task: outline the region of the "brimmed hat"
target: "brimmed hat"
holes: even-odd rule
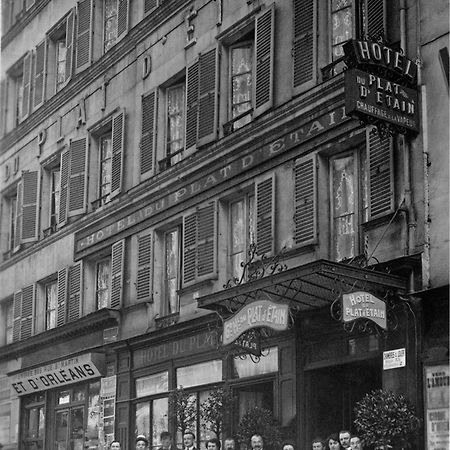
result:
[[[136,444],[139,441],[144,441],[148,446],[149,442],[148,439],[144,436],[146,435],[138,435],[136,438]]]

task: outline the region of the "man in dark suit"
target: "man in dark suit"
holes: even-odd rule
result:
[[[192,431],[188,430],[186,430],[183,436],[183,438],[184,450],[196,450],[195,441],[195,435]]]

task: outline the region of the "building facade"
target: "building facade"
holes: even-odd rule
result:
[[[194,428],[199,449],[211,434],[200,415],[201,406],[213,389],[227,385],[237,398],[237,406],[227,418],[222,436],[235,434],[240,419],[252,405],[268,408],[279,422],[283,436],[305,449],[313,437],[353,428],[355,403],[371,390],[381,388],[403,394],[413,403],[422,422],[416,440],[417,448],[437,448],[448,440],[448,311],[448,166],[448,3],[439,0],[431,12],[425,2],[368,0],[146,0],[142,2],[126,0],[7,0],[2,3],[0,161],[0,440],[7,449],[102,449],[115,437],[125,450],[133,448],[135,435],[146,434],[153,448],[160,445],[159,434],[166,429],[182,444],[169,394],[182,385],[197,410]],[[417,101],[409,106],[418,114],[415,133],[385,133],[346,114],[344,45],[352,40],[375,43],[375,59],[386,61],[388,53],[399,72],[405,61],[412,61],[418,77],[409,87],[417,92]],[[395,99],[404,72],[396,85],[378,81],[378,95]],[[250,342],[236,341],[241,332],[239,316],[244,310]],[[344,306],[344,297],[350,300],[349,313]],[[389,367],[389,355],[399,357]]]

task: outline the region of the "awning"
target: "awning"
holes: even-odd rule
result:
[[[356,267],[352,265],[325,260],[318,260],[313,262],[254,280],[214,293],[197,298],[198,307],[216,311],[221,315],[233,313],[246,304],[267,295],[275,301],[289,302],[290,306],[300,311],[306,311],[328,307],[344,293],[355,291],[362,291],[369,292],[383,299],[388,297],[392,298],[406,293],[406,280],[398,276],[365,268]]]

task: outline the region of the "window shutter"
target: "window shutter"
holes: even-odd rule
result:
[[[20,340],[21,322],[22,295],[22,291],[14,293],[13,306],[13,342],[16,342]]]
[[[136,291],[137,293],[136,297],[138,301],[151,300],[152,267],[152,233],[137,236],[138,251],[137,260],[137,274]]]
[[[80,138],[82,139],[72,140],[70,144],[69,163],[68,197],[68,217],[83,213],[84,213],[86,209],[87,174],[88,162],[88,157],[87,146],[88,142],[87,138]]]
[[[66,22],[66,35],[65,39],[66,51],[65,74],[65,82],[67,82],[71,79],[72,75],[73,67],[73,57],[74,43],[75,21],[75,14],[74,10],[71,10],[67,17]]]
[[[215,48],[201,55],[199,61],[199,98],[198,103],[199,107],[198,122],[198,145],[202,145],[212,141],[216,138],[217,126],[217,99],[218,91],[217,87],[218,73],[218,60],[217,49]]]
[[[254,117],[268,110],[273,104],[273,62],[274,40],[274,18],[275,14],[274,3],[270,8],[260,13],[256,19],[255,40],[255,64],[254,103]]]
[[[128,32],[129,22],[129,0],[118,0],[118,38],[120,38]]]
[[[155,151],[157,114],[156,113],[156,92],[155,90],[142,98],[142,126],[140,150],[140,171],[141,175],[153,172]]]
[[[125,113],[122,111],[113,117],[112,124],[112,160],[111,183],[111,198],[119,194],[122,189],[122,177],[124,152],[125,128]]]
[[[365,32],[367,36],[373,38],[371,39],[376,39],[382,36],[386,37],[386,7],[385,0],[365,0],[365,7],[366,8],[365,15]]]
[[[58,271],[57,276],[57,326],[63,326],[66,322],[66,309],[67,287],[67,269],[65,268]]]
[[[34,334],[34,318],[35,296],[35,287],[33,284],[22,289],[22,297],[21,320],[20,340],[26,339],[30,337]]]
[[[301,158],[296,161],[294,171],[294,241],[296,245],[303,245],[312,243],[317,240],[317,181],[316,158],[315,153]]]
[[[184,247],[183,256],[183,281],[185,285],[195,280],[196,272],[197,237],[197,214],[196,213],[183,217],[183,243]]]
[[[215,204],[214,202],[198,210],[197,247],[197,278],[203,278],[215,274],[216,232],[216,211]]]
[[[315,0],[293,0],[293,46],[292,50],[293,64],[293,82],[294,94],[298,93],[310,86],[316,77],[316,19],[316,5]]]
[[[274,253],[275,223],[275,177],[273,173],[269,177],[256,183],[256,193],[255,197],[256,213],[256,237],[257,251],[259,255],[268,255]]]
[[[21,179],[17,186],[17,195],[15,221],[14,245],[14,252],[20,249],[22,233],[22,221],[23,207],[22,209],[23,201],[23,180]]]
[[[82,304],[83,282],[83,269],[82,260],[69,268],[68,273],[68,290],[67,319],[68,322],[76,320],[80,318],[82,313]]]
[[[35,55],[34,74],[34,78],[33,105],[35,109],[44,102],[45,94],[46,62],[47,44],[46,39],[37,45]]]
[[[40,182],[39,172],[35,171],[28,172],[24,172],[22,177],[23,183],[22,217],[22,243],[32,242],[38,239],[38,228],[39,206],[38,200],[39,198],[39,180]]]
[[[30,111],[31,90],[32,60],[32,53],[28,52],[23,61],[23,88],[22,111],[22,119],[25,119],[29,115]]]
[[[80,0],[77,5],[77,20],[76,43],[76,69],[77,73],[85,69],[90,65],[92,56],[92,45],[93,23],[93,9],[92,0]]]
[[[144,14],[146,14],[154,9],[158,6],[158,0],[145,0],[144,3]]]
[[[393,161],[393,141],[392,137],[386,137],[381,139],[377,133],[371,133],[371,127],[366,128],[366,140],[368,151],[369,177],[369,186],[370,212],[369,217],[371,219],[394,211],[394,204]]]
[[[123,285],[124,260],[125,246],[125,240],[121,240],[112,245],[111,270],[111,308],[120,309],[122,305]]]
[[[196,144],[197,137],[198,115],[198,105],[199,83],[199,64],[197,60],[187,68],[186,93],[186,110],[185,143],[185,151]]]
[[[60,174],[60,187],[59,208],[58,225],[61,226],[66,222],[67,218],[68,187],[69,177],[69,162],[70,164],[69,155],[69,151],[67,150],[61,153]]]

